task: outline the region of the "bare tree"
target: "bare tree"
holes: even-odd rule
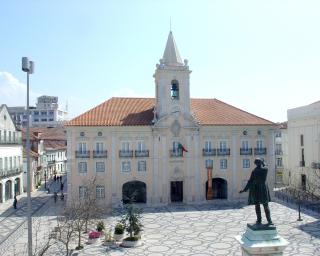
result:
[[[76,235],[75,232],[73,220],[67,212],[66,216],[67,217],[63,216],[57,218],[57,226],[52,234],[53,238],[57,239],[56,240],[64,245],[66,250],[66,256],[70,255],[70,243]]]

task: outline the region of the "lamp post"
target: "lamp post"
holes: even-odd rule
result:
[[[207,200],[212,200],[213,198],[212,180],[212,174],[213,164],[213,160],[207,159],[205,162],[205,164],[207,169],[208,183],[207,196]]]
[[[27,211],[28,233],[28,256],[32,256],[32,229],[31,208],[31,183],[30,162],[30,123],[29,125],[30,120],[29,99],[29,75],[34,73],[34,63],[33,61],[29,61],[27,57],[23,57],[22,60],[22,70],[27,73],[27,110],[26,108],[27,114],[27,123],[26,140],[26,144],[27,166]]]

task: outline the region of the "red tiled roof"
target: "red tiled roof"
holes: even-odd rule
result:
[[[120,98],[116,97],[108,100],[94,108],[67,122],[66,126],[124,126],[147,125],[152,125],[153,113],[155,102],[155,98]],[[191,111],[194,117],[200,125],[274,125],[274,123],[265,119],[259,117],[242,110],[216,99],[191,99]]]

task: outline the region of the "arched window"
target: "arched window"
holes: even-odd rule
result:
[[[177,80],[172,80],[171,85],[171,98],[174,99],[178,100],[179,98],[179,84]]]

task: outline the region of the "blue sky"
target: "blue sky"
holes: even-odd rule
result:
[[[60,103],[64,105],[68,100],[70,117],[80,114],[113,96],[130,96],[153,97],[155,93],[153,75],[156,64],[162,56],[170,28],[170,16],[172,21],[172,30],[182,58],[188,59],[191,72],[191,96],[197,98],[216,98],[247,111],[275,122],[286,121],[286,109],[305,105],[320,100],[320,1],[271,0],[267,1],[216,1],[212,0],[184,1],[173,0],[101,1],[58,0],[54,1],[2,1],[0,8],[0,103],[11,105],[25,105],[25,88],[26,74],[21,71],[21,57],[26,56],[35,61],[36,69],[30,80],[32,104],[36,97],[43,94],[58,96]]]

